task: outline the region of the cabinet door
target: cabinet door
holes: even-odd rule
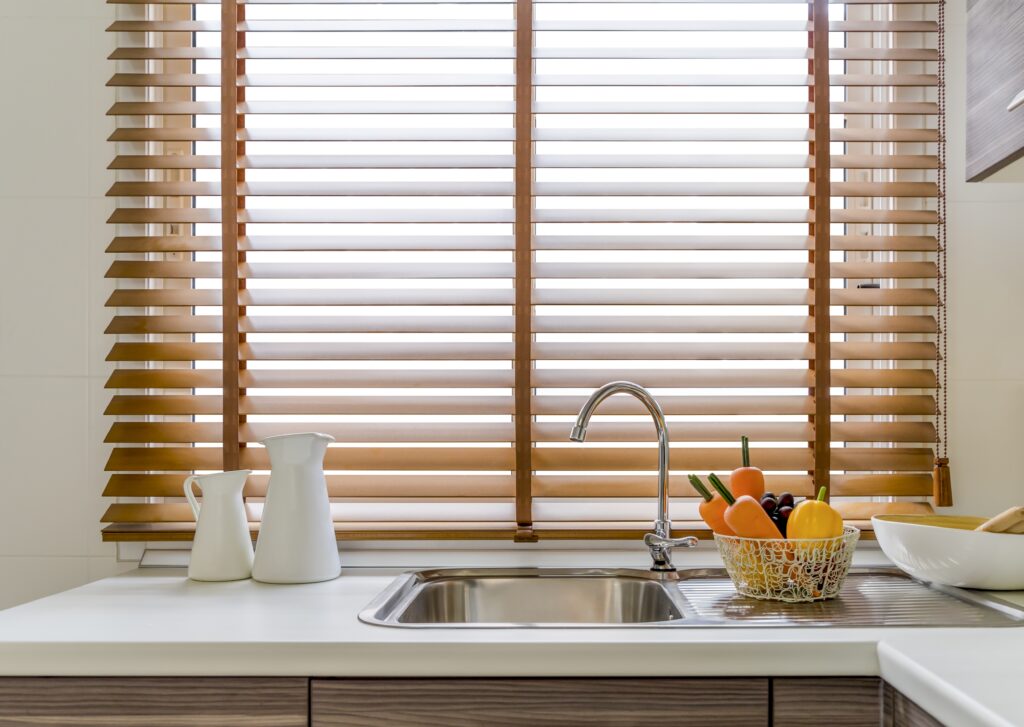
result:
[[[777,678],[772,680],[773,727],[854,727],[877,727],[882,724],[883,708],[883,682],[877,678]]]
[[[664,727],[768,727],[768,679],[597,679],[476,679],[312,680],[312,727],[619,727],[660,725]]]
[[[69,727],[101,725],[115,727],[239,727],[304,727],[308,720],[308,679],[220,678],[62,678],[0,678],[0,727],[54,725]]]
[[[886,718],[885,727],[943,727],[942,723],[907,697],[890,686],[886,684]]]

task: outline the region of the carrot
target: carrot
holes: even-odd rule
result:
[[[713,486],[729,505],[724,514],[725,523],[739,536],[746,538],[769,539],[782,539],[782,535],[778,528],[771,520],[758,501],[746,494],[735,498],[716,476],[712,474],[709,479]]]
[[[725,523],[724,513],[728,505],[720,495],[711,493],[697,476],[690,474],[688,480],[704,501],[697,507],[703,520],[714,533],[733,536],[735,532]]]
[[[750,466],[749,441],[747,436],[741,436],[742,466],[734,470],[731,475],[729,484],[732,492],[736,497],[747,495],[757,500],[761,498],[765,491],[765,485],[763,473],[759,468]]]

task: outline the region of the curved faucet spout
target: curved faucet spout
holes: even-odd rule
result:
[[[582,442],[585,438],[589,421],[595,410],[606,398],[619,393],[630,394],[642,402],[654,420],[659,445],[658,468],[658,517],[654,524],[653,538],[650,534],[645,539],[654,561],[653,571],[674,571],[671,561],[671,549],[675,546],[693,547],[697,540],[693,538],[672,539],[669,515],[669,489],[668,484],[669,462],[669,438],[664,414],[659,404],[645,387],[626,381],[617,381],[604,385],[595,391],[581,409],[570,435],[571,441]]]

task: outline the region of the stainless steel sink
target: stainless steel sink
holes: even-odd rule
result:
[[[572,569],[507,569],[465,570],[445,569],[410,573],[399,579],[359,615],[367,623],[398,626],[456,626],[521,627],[609,626],[622,627],[673,623],[685,618],[684,601],[673,576],[638,570]]]
[[[623,569],[519,569],[441,569],[410,572],[399,577],[358,616],[368,624],[412,628],[612,628],[763,627],[824,627],[1019,626],[1024,624],[1024,609],[999,598],[997,594],[930,585],[913,579],[894,568],[852,569],[839,598],[826,602],[789,604],[740,597],[723,569],[692,568],[670,573]]]

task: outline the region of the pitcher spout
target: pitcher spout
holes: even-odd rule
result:
[[[300,433],[277,435],[266,438],[260,441],[267,449],[271,462],[271,466],[288,464],[295,465],[308,463],[312,461],[321,462],[328,446],[335,438],[327,434],[316,432],[305,432]]]

